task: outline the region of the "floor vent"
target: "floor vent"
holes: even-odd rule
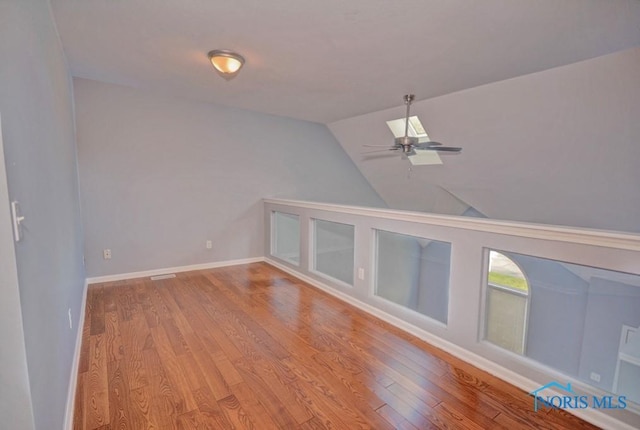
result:
[[[174,278],[176,277],[176,275],[172,273],[170,274],[166,274],[154,276],[150,277],[151,280],[160,280]]]

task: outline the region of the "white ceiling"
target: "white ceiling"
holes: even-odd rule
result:
[[[302,1],[298,0],[237,0],[231,1],[159,0],[51,0],[52,8],[73,76],[139,87],[168,94],[318,122],[327,123],[400,105],[402,95],[411,91],[421,100],[598,56],[640,44],[640,0],[349,0]],[[210,49],[234,49],[246,57],[246,66],[235,80],[225,81],[212,71],[206,55]]]

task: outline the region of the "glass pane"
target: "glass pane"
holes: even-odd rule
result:
[[[506,349],[510,350],[519,354],[523,354],[525,321],[527,301],[527,297],[519,294],[515,294],[510,289],[497,288],[490,285],[488,290],[487,305],[487,325],[486,339],[491,342]]]
[[[314,270],[353,286],[354,264],[354,226],[340,223],[320,220],[314,220],[314,242],[315,246],[314,253]]]
[[[300,258],[300,228],[299,217],[296,215],[278,212],[273,212],[273,244],[272,255],[276,257],[299,266]]]
[[[489,263],[488,282],[491,284],[526,292],[528,291],[527,281],[521,270],[513,260],[502,254],[492,250],[489,257]]]
[[[448,315],[449,279],[451,247],[449,243],[431,240],[413,236],[378,230],[377,235],[375,294],[378,296],[447,324]]]
[[[625,397],[630,401],[640,403],[640,354],[640,276],[509,252],[499,252],[512,260],[522,272],[527,281],[528,293],[517,289],[488,285],[486,301],[486,339],[498,345],[516,351],[518,335],[524,338],[523,354],[543,364],[586,383]],[[520,315],[524,315],[522,328],[520,324]]]

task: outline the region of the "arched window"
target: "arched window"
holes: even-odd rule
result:
[[[513,260],[502,253],[490,249],[487,281],[485,315],[485,339],[490,342],[501,347],[522,355],[525,355],[526,336],[529,295],[529,284],[522,270]]]

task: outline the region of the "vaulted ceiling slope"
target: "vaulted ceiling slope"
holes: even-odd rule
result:
[[[179,1],[136,0],[128,1],[96,0],[51,0],[52,8],[73,76],[137,87],[168,94],[318,122],[326,123],[396,106],[402,94],[413,92],[422,100],[607,54],[640,44],[640,0],[565,0],[561,1],[503,0],[344,0],[305,1],[293,0]],[[246,57],[246,67],[236,79],[226,82],[212,72],[205,53],[216,48],[235,49]]]
[[[390,207],[461,215],[469,205],[491,218],[635,232],[640,232],[640,87],[640,47],[415,103],[411,112],[419,117],[433,140],[465,148],[461,154],[442,157],[445,165],[416,167],[408,174],[409,162],[398,157],[370,157],[363,154],[363,143],[378,145],[391,144],[393,137],[384,122],[404,116],[402,106],[331,123],[329,127],[363,174]]]

